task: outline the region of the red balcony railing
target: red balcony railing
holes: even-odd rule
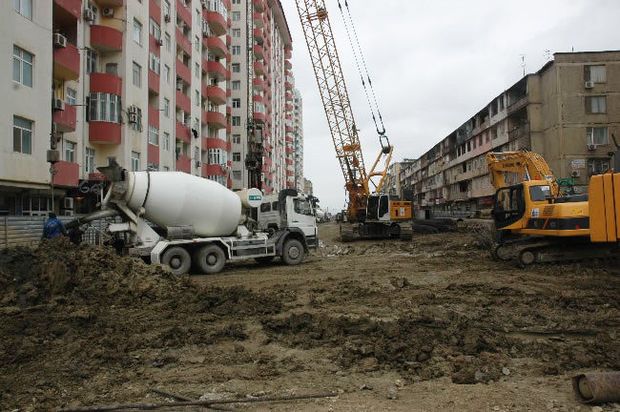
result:
[[[228,52],[228,49],[225,43],[218,37],[208,37],[206,40],[207,46],[210,52],[217,57],[224,58]]]
[[[90,25],[90,36],[91,46],[96,49],[104,52],[115,51],[122,51],[123,37],[122,32],[113,27],[100,25]]]
[[[226,104],[227,100],[225,90],[218,86],[207,86],[205,89],[207,99],[213,102],[218,105]]]
[[[227,124],[225,115],[219,112],[213,111],[208,111],[207,114],[207,124],[216,128],[217,129],[225,129]]]
[[[98,121],[89,121],[89,142],[97,144],[106,144],[117,145],[121,143],[121,125],[117,123]]]
[[[118,95],[122,95],[122,79],[118,76],[113,74],[105,73],[90,73],[90,91],[93,92],[108,93]]]
[[[181,108],[184,112],[189,113],[191,112],[191,105],[190,98],[187,96],[182,92],[177,90],[176,93],[176,107],[177,107]]]
[[[54,17],[64,14],[70,16],[75,20],[77,20],[81,17],[82,5],[82,0],[54,0]]]
[[[192,19],[191,12],[189,8],[185,6],[181,0],[177,0],[176,3],[177,16],[183,20],[190,28],[192,24]]]
[[[184,124],[180,122],[176,122],[176,140],[185,141],[183,142],[190,143],[191,141],[191,132],[190,127],[189,127]]]
[[[53,62],[54,78],[64,80],[76,80],[79,78],[80,66],[80,58],[78,50],[73,44],[67,43],[66,47],[58,48],[54,48],[53,57]]]
[[[64,110],[57,110],[53,112],[53,121],[56,126],[58,131],[61,132],[67,133],[75,131],[76,127],[76,108],[71,105],[65,104]]]
[[[227,30],[227,22],[222,14],[218,12],[214,11],[204,11],[203,15],[208,24],[211,31],[214,35],[219,36],[226,34]]]
[[[184,155],[179,155],[176,161],[176,170],[179,171],[187,173],[191,173],[191,160],[188,156]]]
[[[148,90],[156,94],[159,94],[160,86],[160,76],[156,73],[149,69],[148,72]]]
[[[223,80],[226,78],[227,72],[225,68],[220,62],[214,61],[207,61],[207,72],[213,76],[219,81],[219,80]]]
[[[149,143],[147,146],[147,153],[148,163],[151,164],[159,165],[160,161],[160,153],[159,146],[154,145]]]
[[[184,63],[179,60],[176,60],[176,71],[177,75],[183,79],[186,83],[191,84],[191,70]]]
[[[61,161],[54,164],[55,175],[53,175],[53,180],[54,184],[58,186],[73,187],[77,187],[79,182],[79,163],[72,163],[64,161]]]

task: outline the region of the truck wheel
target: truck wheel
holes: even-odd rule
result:
[[[226,262],[226,257],[224,252],[221,247],[213,244],[208,244],[197,250],[194,256],[196,265],[203,273],[210,274],[214,274],[220,272],[223,268]]]
[[[176,246],[170,248],[165,251],[163,255],[161,260],[162,264],[166,265],[170,267],[174,275],[181,275],[186,274],[190,270],[191,264],[191,258],[189,253],[185,249],[181,247]]]
[[[282,259],[286,265],[296,265],[302,262],[304,258],[305,254],[304,248],[302,244],[299,240],[293,239],[288,239],[284,244],[282,254]]]

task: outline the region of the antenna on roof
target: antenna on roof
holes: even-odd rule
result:
[[[551,50],[547,49],[544,50],[544,55],[547,61],[550,61],[552,57],[552,55]]]
[[[522,72],[523,77],[525,77],[526,73],[526,56],[525,54],[521,54],[520,56],[521,60],[521,64]]]

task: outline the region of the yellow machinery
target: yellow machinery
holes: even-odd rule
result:
[[[561,196],[556,180],[545,160],[538,154],[528,151],[487,153],[487,162],[492,182],[497,190],[493,214],[496,228],[499,232],[498,244],[494,251],[494,256],[505,261],[516,258],[522,267],[537,262],[569,261],[591,258],[618,257],[618,240],[620,236],[620,174],[608,173],[593,176],[590,182],[589,195]],[[508,175],[514,179],[513,185],[506,184]]]
[[[381,128],[378,123],[373,110],[373,119],[379,135],[381,150],[368,173],[365,168],[360,141],[332,30],[324,0],[296,0],[297,7],[320,93],[335,149],[345,180],[345,187],[348,195],[347,220],[350,224],[341,226],[341,239],[346,241],[358,238],[391,238],[411,239],[412,229],[410,221],[412,217],[411,202],[403,202],[381,192],[392,156],[393,150],[386,135],[375,97],[375,104]],[[369,104],[371,100],[365,81],[363,82]],[[372,194],[370,185],[374,185]],[[368,76],[368,84],[372,83]]]

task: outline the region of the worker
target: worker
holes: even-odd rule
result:
[[[44,225],[42,239],[52,239],[57,238],[63,235],[67,236],[67,231],[64,226],[64,225],[57,217],[55,213],[51,212],[48,214],[48,218]]]

